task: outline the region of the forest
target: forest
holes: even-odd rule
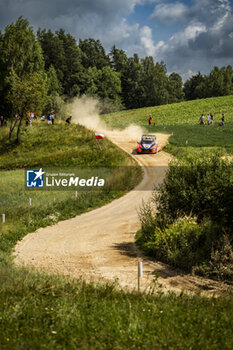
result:
[[[52,110],[61,115],[64,104],[72,98],[86,95],[96,98],[100,101],[101,113],[113,112],[118,110],[154,106],[188,100],[199,99],[208,97],[229,95],[233,93],[233,71],[231,66],[223,67],[214,67],[208,75],[203,75],[199,72],[183,83],[181,76],[175,72],[168,74],[165,62],[155,62],[152,56],[141,58],[136,52],[132,57],[128,57],[125,51],[114,46],[108,54],[100,41],[90,38],[79,41],[70,34],[61,29],[55,32],[41,28],[35,33],[28,20],[20,17],[16,22],[6,26],[4,31],[0,33],[0,97],[1,101],[0,110],[0,115],[7,119],[18,115],[17,125],[27,110],[36,111],[38,115]]]

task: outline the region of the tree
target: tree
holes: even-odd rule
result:
[[[208,77],[208,84],[209,96],[220,96],[229,95],[233,93],[233,82],[232,84],[233,74],[232,68],[233,67],[230,66],[226,67],[222,67],[221,69],[217,67],[214,67],[212,71],[210,73]]]
[[[69,34],[65,34],[64,30],[61,29],[56,33],[58,37],[63,43],[63,47],[65,55],[65,67],[63,72],[64,76],[62,83],[65,92],[68,96],[73,97],[74,95],[74,85],[77,85],[76,90],[78,95],[81,89],[79,88],[81,77],[83,71],[83,67],[81,62],[82,54],[80,49],[77,44],[76,40],[73,36]]]
[[[78,46],[75,38],[70,34],[66,34],[62,28],[54,34],[49,30],[48,32],[40,29],[37,33],[38,38],[42,46],[45,59],[45,67],[47,72],[51,65],[55,68],[57,76],[62,86],[64,94],[69,95],[67,96],[72,97],[80,94],[82,90],[82,86],[83,68],[81,61],[81,57],[82,53]]]
[[[199,71],[198,74],[197,74],[193,76],[185,82],[184,87],[185,98],[188,100],[192,100],[197,98],[201,98],[197,95],[197,91],[196,89],[201,83],[205,83],[205,78]]]
[[[114,45],[109,55],[110,63],[113,70],[119,73],[122,73],[125,69],[127,65],[128,59],[128,58],[124,50],[121,50],[117,49],[115,45]]]
[[[101,69],[106,66],[109,66],[110,64],[109,58],[106,54],[104,49],[100,41],[90,38],[91,39],[80,40],[79,43],[79,48],[81,49],[82,55],[82,65],[87,69],[90,67],[96,67],[97,69]]]
[[[170,74],[168,78],[168,83],[169,99],[169,103],[172,103],[181,101],[184,99],[183,84],[181,76],[178,74],[173,72],[173,73]]]
[[[52,64],[47,73],[47,79],[48,95],[51,95],[56,93],[61,94],[62,90],[62,87],[60,82],[57,76],[57,74],[55,69]]]
[[[34,72],[27,75],[26,74],[22,77],[18,77],[17,74],[13,73],[10,78],[10,84],[11,88],[9,92],[8,98],[11,102],[13,106],[14,114],[18,116],[18,118],[14,118],[18,121],[17,136],[17,143],[19,140],[21,126],[27,110],[31,111],[35,111],[39,114],[41,113],[47,96],[47,88],[46,84],[47,77],[45,73],[38,73]]]
[[[55,111],[56,115],[58,115],[62,118],[64,118],[65,103],[62,97],[60,96],[62,91],[63,90],[60,82],[57,76],[55,68],[51,65],[48,71],[47,76],[47,80],[48,98],[46,99],[46,103],[44,107],[44,112],[46,113],[49,111]]]
[[[0,95],[2,103],[0,113],[6,117],[10,117],[12,113],[12,103],[7,98],[10,87],[8,77],[13,73],[20,77],[25,74],[29,74],[35,71],[43,71],[44,63],[40,44],[35,40],[35,36],[32,29],[29,25],[28,21],[20,17],[15,24],[8,25],[5,29],[5,31],[0,37],[0,45],[1,49],[0,62],[0,76],[1,82]]]
[[[57,35],[51,32],[51,30],[46,31],[45,29],[39,29],[37,32],[37,37],[39,41],[43,51],[43,53],[45,64],[45,70],[48,71],[51,66],[51,65],[55,68],[57,76],[60,82],[63,82],[64,77],[65,73],[66,62],[65,57],[65,53],[64,49],[63,42]]]
[[[168,103],[169,99],[168,85],[168,81],[166,73],[166,67],[163,62],[154,64],[153,57],[146,57],[142,62],[144,70],[144,106],[150,106],[159,105]]]
[[[143,96],[144,92],[143,81],[143,69],[137,54],[134,54],[134,56],[129,58],[126,65],[121,74],[122,92],[122,98],[124,105],[128,108],[138,108],[143,107]]]
[[[88,76],[89,86],[86,92],[86,94],[93,96],[97,96],[102,101],[101,108],[101,112],[105,112],[114,110],[119,109],[123,108],[122,107],[120,96],[121,90],[121,82],[120,78],[119,73],[113,71],[110,67],[106,66],[99,70],[95,67],[89,67],[88,72]]]
[[[44,62],[41,47],[34,34],[33,29],[29,26],[29,22],[21,17],[13,24],[9,25],[5,28],[5,32],[1,36],[1,54],[0,58],[1,76],[1,97],[3,102],[1,108],[1,114],[11,119],[10,134],[10,138],[14,129],[18,124],[17,136],[17,140],[19,140],[19,135],[22,122],[26,110],[34,103],[37,107],[39,95],[42,99],[42,95],[30,92],[28,85],[34,86],[34,88],[41,89],[38,83],[39,81],[43,92],[43,85],[46,80],[46,76],[44,73]],[[37,102],[26,99],[20,86],[21,80],[26,92],[30,93],[31,98],[35,98]],[[19,114],[18,119],[15,118],[15,114]],[[44,81],[38,78],[43,77]],[[25,104],[25,111],[22,108]]]

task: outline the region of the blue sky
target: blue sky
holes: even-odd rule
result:
[[[133,12],[127,17],[127,20],[129,24],[133,25],[135,22],[140,24],[141,27],[146,26],[148,26],[152,28],[153,36],[156,40],[157,37],[160,40],[168,40],[171,35],[176,31],[178,31],[181,27],[180,23],[171,23],[168,25],[164,25],[160,23],[157,19],[153,18],[151,18],[151,16],[154,11],[155,6],[151,3],[147,4],[146,2],[146,4],[136,5]]]
[[[175,71],[182,75],[184,80],[199,71],[206,74],[215,66],[233,65],[233,7],[232,0],[65,0],[0,0],[0,26],[2,31],[7,24],[15,21],[21,15],[29,20],[36,30],[38,27],[56,30],[63,28],[78,40],[92,37],[101,41],[108,53],[114,44],[119,48],[125,50],[128,56],[138,53],[140,57],[153,56],[155,61],[163,60],[166,64],[169,73]]]

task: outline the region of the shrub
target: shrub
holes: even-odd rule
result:
[[[207,217],[213,222],[219,223],[228,232],[232,231],[233,225],[232,215],[233,201],[233,164],[216,156],[217,157],[209,157],[201,159],[191,158],[181,161],[176,161],[171,164],[164,182],[158,189],[159,191],[155,191],[153,197],[153,202],[158,204],[158,209],[160,216],[169,216],[172,221],[184,215],[192,215],[197,216],[199,222]]]
[[[162,261],[183,269],[222,279],[232,280],[233,274],[233,252],[232,243],[233,223],[232,219],[233,197],[233,167],[229,162],[216,157],[205,157],[201,160],[191,157],[185,160],[173,162],[170,166],[163,184],[156,188],[151,202],[143,205],[139,215],[141,222],[141,230],[137,238],[137,242],[141,248],[151,255]]]

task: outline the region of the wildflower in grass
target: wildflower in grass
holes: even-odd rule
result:
[[[52,334],[57,334],[57,332],[55,331],[51,331]]]

